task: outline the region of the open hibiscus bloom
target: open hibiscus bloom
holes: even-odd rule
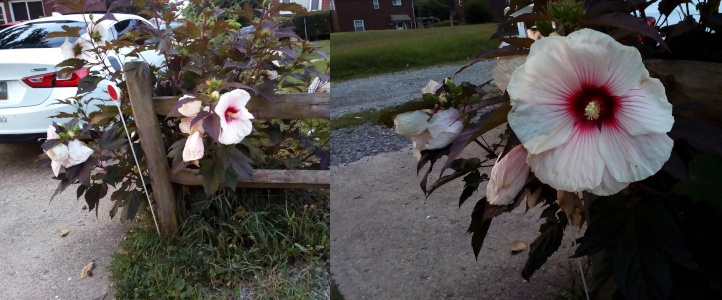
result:
[[[92,155],[94,151],[79,140],[76,139],[69,142],[68,145],[61,143],[46,151],[46,155],[52,160],[51,167],[55,176],[58,176],[61,167],[68,168],[83,163]],[[50,128],[48,131],[48,138],[56,134],[54,128],[51,132]]]
[[[245,137],[251,133],[253,127],[250,120],[254,118],[252,114],[247,110],[245,106],[250,99],[250,95],[244,90],[238,89],[222,95],[213,111],[220,117],[221,132],[218,139],[221,144],[235,144],[241,142]]]
[[[60,47],[62,55],[66,59],[75,58],[79,58],[89,60],[90,56],[86,52],[92,49],[92,45],[89,41],[84,38],[77,38],[75,42],[71,43],[67,37],[65,41]]]
[[[514,72],[507,88],[513,107],[508,116],[509,124],[529,153],[527,161],[532,170],[541,181],[559,190],[574,192],[587,190],[599,195],[611,195],[621,190],[630,183],[644,179],[659,171],[670,155],[673,142],[667,135],[673,126],[672,106],[667,100],[663,86],[658,79],[650,78],[639,53],[635,48],[622,45],[608,35],[589,29],[583,29],[564,37],[547,37],[533,43],[525,63]]]

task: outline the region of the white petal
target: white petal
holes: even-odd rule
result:
[[[65,42],[61,45],[60,50],[61,48],[61,53],[65,59],[69,59],[75,57],[73,49],[73,44],[69,42],[69,38],[67,37],[66,36]]]
[[[421,156],[419,152],[426,149],[425,145],[428,144],[430,139],[431,139],[431,134],[427,131],[425,131],[420,134],[411,136],[410,137],[413,143],[412,144],[414,151],[414,157],[418,160],[419,160]]]
[[[620,129],[612,126],[602,126],[602,130],[599,145],[599,149],[602,158],[611,175],[620,182],[635,182],[646,178],[654,174],[661,169],[665,162],[669,159],[673,145],[673,140],[664,133],[655,133],[643,135],[632,136]]]
[[[601,196],[609,196],[615,194],[625,188],[630,184],[628,183],[621,183],[612,177],[608,169],[605,169],[600,185],[593,189],[589,190],[590,193]]]
[[[523,103],[552,104],[566,104],[568,99],[581,90],[581,83],[570,62],[571,50],[571,43],[564,37],[548,37],[533,43],[525,63],[513,73],[507,88],[513,106]]]
[[[394,123],[396,127],[395,132],[401,135],[408,136],[417,135],[422,133],[428,129],[429,123],[429,115],[422,111],[418,110],[416,111],[403,113],[396,116],[394,120]]]
[[[439,111],[431,117],[428,129],[432,139],[427,143],[425,147],[430,150],[443,148],[449,144],[460,134],[463,129],[463,121],[458,110],[453,108]]]
[[[495,163],[490,174],[486,192],[487,200],[491,205],[506,205],[513,204],[516,197],[526,182],[530,169],[526,162],[527,152],[522,145],[515,147],[502,159]]]
[[[493,78],[498,88],[503,91],[507,90],[507,87],[511,78],[513,72],[519,67],[525,63],[526,59],[526,55],[520,55],[516,56],[511,56],[499,57],[496,64],[491,72]]]
[[[68,143],[69,160],[62,166],[67,167],[65,168],[77,165],[86,161],[94,151],[78,140],[76,139]]]
[[[507,119],[512,129],[528,151],[533,154],[538,154],[560,146],[569,140],[572,134],[574,119],[565,106],[561,105],[551,105],[525,104],[516,105],[509,113]]]
[[[422,94],[430,93],[433,94],[442,86],[441,84],[433,80],[430,80],[424,88],[422,88]]]
[[[672,115],[672,106],[668,101],[666,96],[664,87],[658,79],[654,78],[648,78],[638,86],[629,91],[626,95],[619,97],[620,101],[618,109],[615,113],[615,117],[619,124],[623,128],[631,135],[637,135],[653,133],[665,133],[670,131],[674,122],[674,118]]]
[[[182,114],[183,116],[188,117],[193,117],[198,114],[201,110],[202,104],[204,104],[200,101],[196,100],[195,101],[191,101],[184,104],[178,109],[178,112]]]
[[[200,132],[196,131],[187,139],[184,147],[183,154],[183,161],[187,162],[201,159],[204,154],[204,148],[203,141],[200,135]]]
[[[440,149],[445,147],[453,142],[458,135],[458,133],[447,132],[443,132],[431,137],[433,138],[429,140],[429,141],[425,146],[426,150],[431,150]]]
[[[617,96],[625,94],[642,80],[648,77],[648,73],[642,61],[640,53],[636,48],[623,45],[608,35],[591,29],[582,29],[571,34],[567,37],[573,44],[573,56],[570,56],[570,60],[582,82],[594,86],[605,86],[613,95]]]
[[[68,157],[69,150],[67,145],[61,143],[56,145],[47,151],[46,152],[46,156],[47,154],[49,158],[54,161],[60,162],[64,160]]]
[[[59,175],[60,169],[62,166],[60,162],[52,161],[51,164],[51,166],[53,173],[56,177]]]
[[[60,138],[56,131],[55,127],[51,125],[50,124],[47,131],[46,140],[57,139],[59,139]]]
[[[191,128],[191,123],[194,118],[188,117],[183,117],[185,118],[181,118],[181,122],[179,124],[179,128],[182,133],[190,134],[194,131],[199,131],[201,134],[205,132],[202,126],[203,122],[202,120],[197,121]]]
[[[227,123],[222,120],[221,124],[226,124],[225,128],[222,128],[221,134],[219,136],[219,142],[223,144],[235,144],[241,142],[245,137],[251,133],[252,129],[252,124],[250,120],[246,119],[236,119]]]
[[[601,158],[599,152],[599,131],[595,129],[589,130],[575,129],[569,140],[564,144],[551,150],[537,154],[530,154],[527,161],[533,172],[542,182],[547,184],[556,189],[572,192],[577,192],[597,187],[601,182],[604,169],[604,162]]]

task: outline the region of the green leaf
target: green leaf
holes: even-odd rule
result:
[[[221,162],[219,160],[211,159],[203,159],[200,163],[200,168],[199,172],[203,177],[203,186],[207,196],[214,194],[218,189],[221,183],[225,181],[224,169]]]
[[[123,205],[122,203],[123,209],[122,216],[123,220],[133,220],[137,214],[141,207],[144,202],[144,200],[141,192],[137,190],[131,190],[123,193]]]
[[[85,196],[86,203],[88,204],[89,211],[92,211],[103,197],[107,194],[108,189],[107,184],[94,184],[86,191]]]
[[[612,250],[613,272],[621,294],[630,299],[665,299],[669,297],[672,287],[670,262],[673,261],[688,269],[699,268],[682,237],[679,227],[672,213],[665,205],[665,201],[654,198],[629,199],[624,192],[611,197],[601,197],[596,199],[590,209],[590,217],[587,231],[574,257],[593,254],[608,249]],[[648,195],[638,194],[643,197]]]
[[[696,201],[704,201],[722,212],[722,158],[717,157],[706,153],[701,153],[693,158],[689,163],[689,173],[692,183],[679,182],[672,188],[676,193],[687,196]]]
[[[108,150],[112,150],[120,148],[128,142],[128,140],[122,136],[125,136],[125,132],[118,132],[118,123],[115,123],[104,132],[103,131],[102,137],[98,141],[98,145],[100,149]]]
[[[44,40],[57,37],[80,37],[80,31],[84,28],[73,26],[64,25],[61,27],[64,31],[58,31],[50,32],[46,34],[43,40]]]
[[[450,167],[456,171],[451,174],[443,176],[436,180],[432,185],[427,193],[427,197],[433,193],[436,189],[453,180],[469,173],[478,169],[481,163],[478,158],[474,158],[466,159],[460,158],[453,161]]]
[[[555,220],[547,220],[547,222],[541,225],[539,231],[541,234],[531,243],[530,248],[529,257],[522,271],[522,277],[528,281],[532,274],[542,266],[552,254],[556,252],[561,244],[563,237],[564,230],[568,221],[566,216],[562,211],[557,212]]]
[[[481,176],[480,172],[477,170],[472,172],[465,176],[463,180],[465,183],[464,188],[460,196],[459,201],[459,207],[469,198],[474,194],[478,188],[481,182],[489,178],[487,175]]]
[[[478,201],[475,206],[472,215],[472,220],[470,225],[467,231],[472,234],[472,239],[471,243],[476,259],[478,259],[478,255],[479,253],[491,224],[492,218],[485,219],[484,216],[487,205],[486,197],[484,197]]]

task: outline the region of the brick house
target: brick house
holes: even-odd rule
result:
[[[373,30],[396,29],[409,29],[416,28],[415,23],[411,21],[415,19],[413,5],[413,0],[333,0],[331,16],[334,31],[358,31]]]
[[[74,12],[65,8],[57,7],[53,5],[51,0],[0,0],[0,24],[3,24],[18,21],[31,20],[46,16],[50,16],[53,12],[57,12],[65,14]],[[94,1],[87,1],[91,4],[85,9],[88,11],[106,11],[106,5],[105,0],[98,0]]]

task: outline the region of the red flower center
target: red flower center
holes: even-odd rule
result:
[[[610,122],[614,120],[614,113],[617,107],[619,101],[617,97],[613,96],[603,87],[593,87],[585,86],[571,98],[571,110],[576,118],[578,124],[586,128],[596,127],[601,130],[602,124]]]
[[[229,122],[238,117],[239,113],[239,110],[233,107],[228,107],[226,110],[225,115],[226,121]]]

